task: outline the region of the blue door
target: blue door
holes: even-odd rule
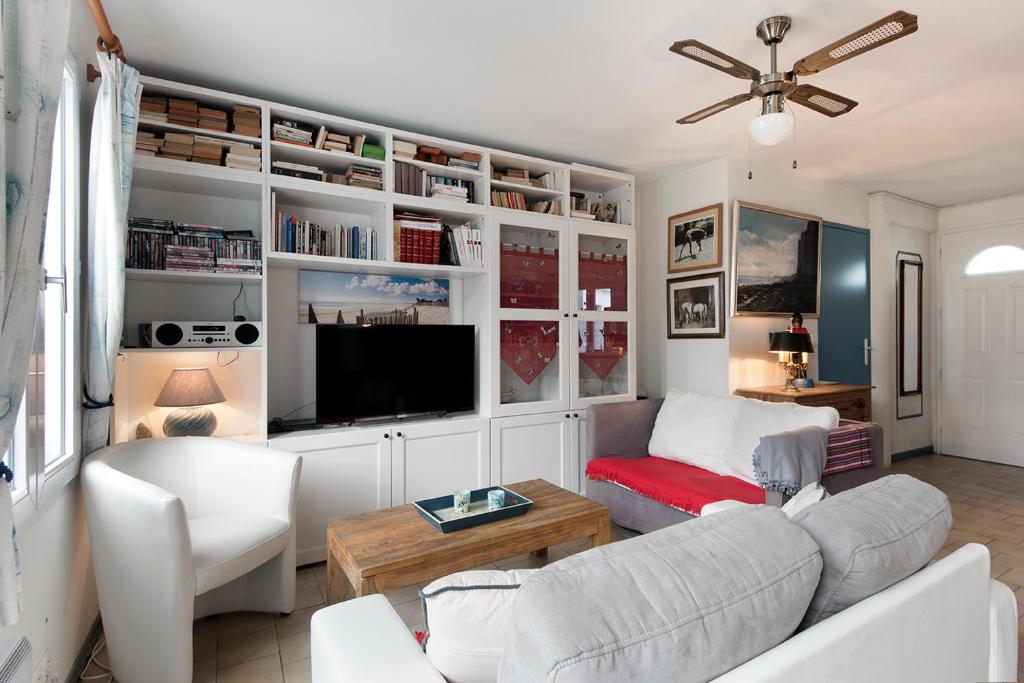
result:
[[[870,298],[869,281],[870,235],[867,230],[826,222],[823,227],[823,238],[821,252],[821,278],[818,353],[819,379],[843,383],[867,385],[871,383],[870,353],[865,357],[865,347],[870,339]]]

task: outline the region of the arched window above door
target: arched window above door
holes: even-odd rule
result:
[[[981,275],[1017,271],[1024,271],[1024,249],[1015,246],[1001,245],[984,249],[973,256],[969,261],[964,271],[966,275]]]

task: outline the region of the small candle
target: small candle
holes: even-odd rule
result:
[[[454,507],[457,512],[464,514],[470,512],[470,491],[465,489],[455,491],[453,495],[454,501]]]
[[[493,489],[488,492],[488,510],[497,510],[503,508],[505,504],[505,491],[501,489]]]

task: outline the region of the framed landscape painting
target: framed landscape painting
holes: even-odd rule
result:
[[[672,216],[668,220],[668,273],[675,273],[720,267],[722,263],[722,238],[723,204],[719,204]]]
[[[668,338],[675,339],[723,338],[725,333],[724,271],[705,275],[696,275],[671,279],[667,281],[667,300]]]
[[[816,317],[819,312],[821,218],[737,201],[734,208],[733,266],[733,315],[786,316],[798,311],[806,317]]]

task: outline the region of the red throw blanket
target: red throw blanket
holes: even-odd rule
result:
[[[828,430],[828,441],[825,468],[822,473],[822,477],[860,468],[869,467],[873,464],[870,435],[866,424],[851,424]]]
[[[755,485],[734,477],[719,475],[694,466],[658,457],[647,456],[634,458],[618,457],[607,457],[592,459],[587,465],[586,474],[589,479],[607,481],[621,485],[639,494],[688,513],[698,516],[704,505],[722,500],[731,499],[753,504],[765,504],[765,491]]]

